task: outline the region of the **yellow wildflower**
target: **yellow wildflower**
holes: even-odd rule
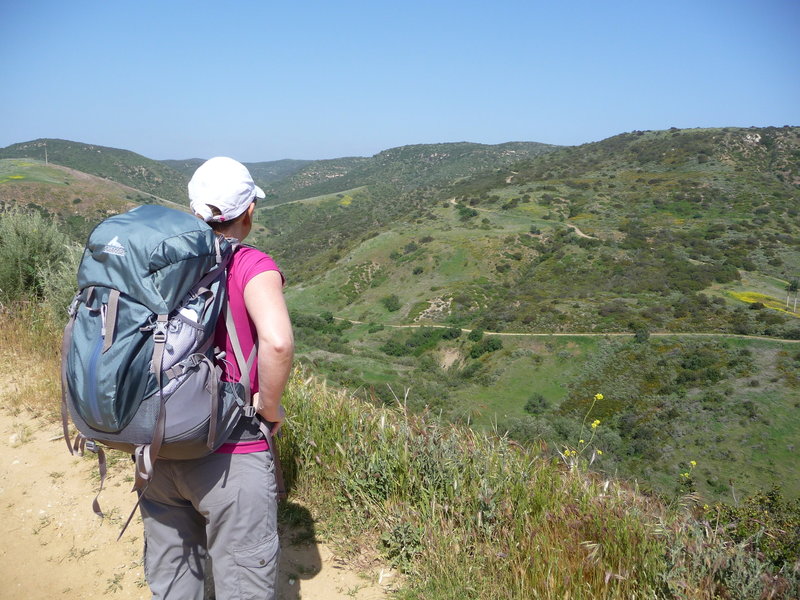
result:
[[[603,453],[603,451],[598,449],[597,452],[598,455],[602,455]]]
[[[580,443],[582,444],[586,442],[582,439],[580,439],[579,442]]]
[[[595,420],[591,425],[592,428],[594,429],[598,427],[600,423],[600,420]]]
[[[600,401],[604,399],[604,397],[602,393],[598,393],[594,395],[595,400],[596,400]]]
[[[693,468],[694,467],[697,465],[697,462],[693,460],[691,462],[690,460],[690,464]]]

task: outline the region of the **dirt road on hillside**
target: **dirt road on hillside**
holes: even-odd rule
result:
[[[3,525],[0,532],[0,599],[44,600],[106,597],[122,600],[144,600],[150,597],[141,565],[142,531],[138,515],[119,542],[115,541],[121,526],[134,504],[134,496],[130,493],[130,463],[122,456],[112,468],[99,502],[107,516],[102,520],[92,512],[91,503],[98,486],[96,457],[90,454],[83,458],[70,456],[61,437],[60,424],[26,412],[13,410],[7,396],[14,391],[7,385],[0,389],[0,511]],[[397,580],[387,570],[371,567],[361,574],[337,557],[331,547],[318,543],[291,543],[298,538],[314,537],[281,527],[282,552],[280,570],[279,599],[284,600],[375,600],[387,598],[387,588]]]

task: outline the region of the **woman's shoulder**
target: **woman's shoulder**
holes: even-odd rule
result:
[[[245,281],[262,272],[269,271],[276,271],[281,272],[277,264],[271,256],[259,249],[252,246],[240,245],[233,256],[231,270],[240,273]]]

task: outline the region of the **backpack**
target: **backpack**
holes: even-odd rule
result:
[[[145,205],[106,219],[91,232],[77,273],[78,291],[71,305],[62,343],[62,416],[64,436],[71,453],[90,450],[98,453],[102,488],[105,475],[105,454],[99,444],[131,453],[136,463],[135,491],[145,490],[157,458],[192,459],[212,453],[228,438],[243,415],[255,416],[250,400],[249,375],[256,356],[256,348],[246,360],[241,351],[226,300],[226,269],[239,243],[219,236],[204,222],[190,214],[161,206]],[[224,312],[242,379],[238,382],[221,382],[218,362],[226,357],[212,345],[217,321]],[[72,444],[68,436],[68,415],[79,432]],[[102,516],[96,496],[92,508]]]

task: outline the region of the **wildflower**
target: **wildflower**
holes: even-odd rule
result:
[[[579,441],[580,445],[581,444],[585,443],[585,440],[581,439]]]
[[[594,395],[595,400],[600,401],[604,399],[604,397],[602,393],[598,393]]]
[[[709,509],[709,505],[708,504],[704,504],[703,507],[704,510],[708,510]]]
[[[592,429],[596,429],[599,425],[600,424],[600,420],[595,420],[591,425]]]
[[[603,453],[603,451],[598,449],[597,452],[598,455],[602,455]]]
[[[697,465],[697,462],[693,460],[691,462],[690,460],[690,464],[693,468],[694,467]]]

